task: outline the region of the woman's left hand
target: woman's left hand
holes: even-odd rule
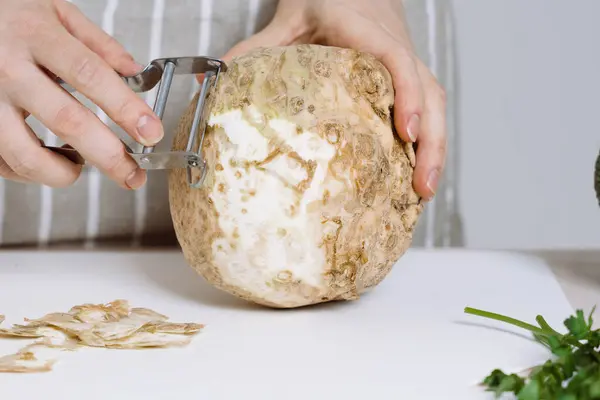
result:
[[[275,16],[266,28],[233,47],[223,58],[225,62],[254,48],[311,43],[350,48],[370,53],[379,59],[391,73],[395,90],[394,120],[396,128],[403,140],[417,143],[416,164],[413,183],[414,189],[425,199],[431,199],[434,195],[445,163],[446,151],[446,120],[445,93],[432,74],[415,53],[405,21],[402,0],[290,0],[280,0]]]

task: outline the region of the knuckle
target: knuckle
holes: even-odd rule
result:
[[[100,39],[99,48],[101,49],[99,54],[115,69],[120,72],[128,74],[134,59],[130,53],[126,51],[118,40],[112,36],[108,35],[103,35]]]
[[[23,155],[17,157],[10,167],[17,174],[23,177],[27,178],[31,178],[35,173],[38,169],[39,166],[38,159],[36,152],[24,152]]]
[[[434,163],[438,168],[442,169],[444,165],[447,152],[447,142],[445,136],[440,136],[434,145],[432,156],[433,154]]]
[[[8,57],[3,57],[0,50],[0,86],[3,92],[10,91],[9,87],[13,86],[16,83],[23,81],[26,68],[22,68],[21,62],[15,62],[14,58]]]
[[[100,46],[108,53],[114,57],[119,60],[124,59],[130,60],[132,58],[121,46],[117,39],[112,36],[108,35],[104,35],[101,41]]]
[[[0,82],[8,78],[9,72],[10,72],[12,63],[11,52],[7,46],[0,45]]]
[[[114,115],[111,115],[111,119],[118,125],[124,127],[128,126],[135,127],[139,118],[141,117],[143,113],[140,109],[139,104],[141,101],[137,96],[133,95],[133,97],[128,95],[116,108]]]
[[[413,53],[408,49],[404,46],[401,46],[394,51],[394,52],[399,61],[400,64],[404,64],[413,65],[413,67],[415,63]]]
[[[447,142],[446,135],[441,135],[436,147],[437,147],[437,150],[440,155],[444,155],[446,153],[447,147]]]
[[[2,131],[6,131],[7,134],[10,129],[10,126],[6,126],[11,124],[7,121],[10,121],[11,109],[10,105],[0,101],[0,134],[1,136],[4,132]]]
[[[443,120],[446,118],[447,100],[447,95],[445,89],[437,83],[430,86],[426,90],[425,98],[426,108],[428,112],[434,114],[439,118]]]
[[[83,131],[87,115],[78,102],[70,102],[62,106],[57,111],[51,123],[51,125],[55,131],[61,132],[68,137],[72,137],[80,135]]]
[[[418,115],[422,115],[424,110],[424,105],[420,97],[412,96],[408,96],[404,93],[398,95],[395,103],[399,105],[399,111],[404,118],[408,118],[414,114]]]
[[[2,159],[0,159],[0,177],[7,178],[5,179],[10,179],[14,174],[14,172],[10,166]]]
[[[109,155],[106,159],[105,169],[108,174],[116,179],[122,183],[126,180],[129,174],[135,170],[135,165],[129,166],[127,165],[131,163],[128,156],[123,148],[121,148]]]
[[[434,86],[433,93],[434,97],[437,103],[443,106],[447,105],[447,95],[446,91],[440,84]]]
[[[406,102],[404,106],[404,111],[405,115],[410,116],[414,114],[421,115],[422,115],[423,111],[423,106],[421,102],[418,102],[414,101],[412,102]]]
[[[72,73],[73,79],[76,85],[84,87],[88,87],[100,82],[97,82],[100,72],[100,65],[97,61],[90,57],[85,56],[75,62],[72,68]]]
[[[31,5],[19,11],[17,15],[9,21],[9,29],[18,37],[27,39],[34,38],[42,32],[48,24],[48,19],[43,17],[47,10]]]

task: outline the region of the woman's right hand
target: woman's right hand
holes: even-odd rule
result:
[[[63,0],[0,0],[0,97],[0,176],[8,179],[27,182],[36,182],[53,187],[63,187],[72,184],[80,175],[82,167],[43,147],[24,120],[30,113],[47,128],[80,153],[85,159],[124,188],[137,189],[146,182],[146,174],[127,153],[123,143],[98,117],[54,81],[53,77],[57,75],[94,103],[139,143],[151,146],[156,144],[163,136],[162,124],[148,105],[129,88],[117,74],[133,75],[142,69],[117,41],[91,22],[73,5]]]

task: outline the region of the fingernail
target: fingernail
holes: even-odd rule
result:
[[[412,142],[415,142],[419,135],[420,131],[420,118],[417,114],[413,114],[410,118],[407,125],[407,132],[409,137]]]
[[[429,173],[428,179],[426,184],[429,190],[431,191],[432,195],[434,195],[437,189],[438,182],[439,178],[439,169],[435,169]]]
[[[163,135],[163,131],[161,122],[154,118],[144,115],[138,120],[137,129],[139,136],[145,141],[144,145],[153,145],[162,139]]]
[[[135,190],[141,187],[145,184],[146,180],[146,175],[145,171],[140,168],[138,168],[130,174],[126,180],[126,184],[130,189]]]

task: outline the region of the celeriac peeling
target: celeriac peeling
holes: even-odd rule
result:
[[[85,304],[73,307],[67,312],[54,312],[35,319],[25,319],[26,325],[16,324],[9,328],[0,328],[0,338],[42,338],[13,354],[0,358],[0,372],[41,372],[50,371],[61,351],[76,349],[83,346],[119,349],[184,346],[190,343],[193,335],[201,331],[204,325],[196,323],[179,323],[169,322],[167,316],[147,308],[131,308],[126,300],[118,300],[105,304]]]

